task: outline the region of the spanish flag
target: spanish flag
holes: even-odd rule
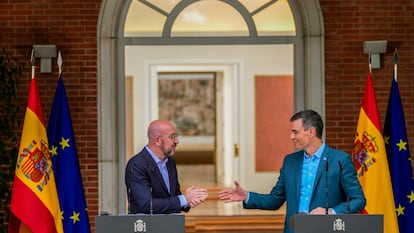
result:
[[[360,111],[352,155],[353,162],[357,170],[357,175],[364,192],[367,202],[364,211],[369,214],[382,214],[384,217],[384,233],[399,233],[394,202],[393,192],[387,158],[386,150],[381,128],[380,120],[373,85],[371,72],[369,72],[362,104]]]
[[[63,229],[61,215],[52,164],[49,151],[48,140],[37,86],[37,82],[33,71],[33,77],[31,81],[27,107],[26,110],[18,156],[16,166],[11,198],[10,209],[9,233],[25,232],[42,233],[63,233]]]

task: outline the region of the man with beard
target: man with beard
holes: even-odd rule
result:
[[[167,121],[161,120],[153,120],[148,127],[148,144],[137,154],[130,159],[127,164],[125,174],[125,179],[129,204],[129,214],[143,213],[148,214],[159,214],[178,213],[182,211],[188,212],[191,207],[195,207],[201,203],[207,198],[208,194],[206,189],[194,185],[188,188],[182,194],[181,192],[177,174],[176,163],[172,157],[179,142],[177,133],[173,125]]]

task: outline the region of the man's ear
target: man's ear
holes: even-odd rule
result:
[[[162,140],[160,135],[159,137],[157,137],[154,139],[156,144],[159,145],[163,142],[161,142]]]
[[[311,137],[315,137],[316,135],[316,128],[315,127],[311,127],[309,130],[309,131],[311,135]]]

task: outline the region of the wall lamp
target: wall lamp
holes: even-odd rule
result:
[[[33,45],[34,54],[34,58],[39,58],[41,59],[40,68],[40,72],[43,73],[51,73],[52,71],[52,58],[56,58],[57,54],[56,49],[56,45]]]
[[[377,40],[375,41],[364,41],[363,47],[364,51],[365,54],[369,54],[370,58],[370,62],[372,70],[373,69],[379,69],[381,68],[380,55],[382,53],[386,53],[387,47],[387,40]]]

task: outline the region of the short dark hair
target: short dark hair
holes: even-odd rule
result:
[[[290,122],[296,121],[297,120],[302,119],[302,123],[305,130],[310,129],[308,128],[314,127],[316,130],[316,135],[318,138],[322,138],[323,128],[323,122],[321,117],[316,111],[312,110],[303,110],[296,113],[291,117]]]

